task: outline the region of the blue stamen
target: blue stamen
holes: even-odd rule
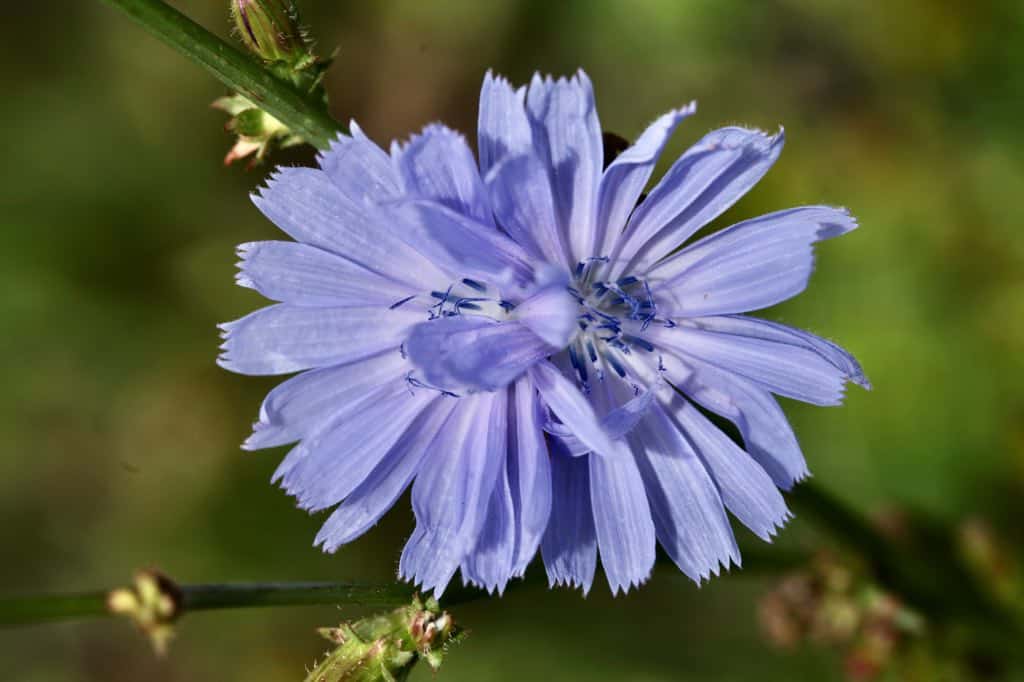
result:
[[[394,303],[389,306],[389,310],[393,310],[398,308],[416,297],[417,296],[413,295],[402,299]]]
[[[612,367],[620,377],[625,378],[626,374],[625,370],[616,358],[611,354],[606,354],[606,359]]]
[[[618,318],[611,315],[606,314],[589,305],[587,307],[590,312],[604,320],[612,323],[618,325]]]
[[[585,385],[587,383],[588,377],[586,366],[580,359],[575,346],[573,345],[568,347],[571,364],[576,370],[579,376],[581,383]]]
[[[588,271],[591,264],[597,262],[606,263],[610,262],[610,258],[607,256],[602,256],[598,257],[590,257],[580,262],[575,267],[574,272],[576,279],[582,279]]]
[[[467,278],[462,279],[462,283],[479,292],[484,292],[488,289],[486,286],[474,280]]]
[[[642,338],[630,335],[623,335],[622,337],[623,341],[640,347],[649,352],[654,352],[654,346],[649,342]]]

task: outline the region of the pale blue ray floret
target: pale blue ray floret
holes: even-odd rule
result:
[[[612,592],[626,591],[649,578],[657,542],[686,575],[699,582],[741,560],[726,511],[767,541],[790,516],[781,493],[809,474],[797,440],[773,394],[819,405],[838,405],[848,381],[870,387],[855,358],[833,343],[804,331],[745,315],[795,296],[805,288],[814,265],[813,244],[852,231],[857,224],[845,209],[806,205],[738,223],[678,248],[750,190],[776,161],[784,137],[732,126],[710,132],[684,153],[644,196],[659,154],[676,127],[696,110],[692,104],[662,115],[616,158],[606,158],[590,80],[581,72],[569,79],[535,78],[521,89],[490,73],[484,78],[479,115],[478,161],[463,137],[438,124],[385,153],[354,124],[319,157],[319,168],[281,168],[253,201],[292,241],[257,242],[241,246],[238,282],[278,302],[223,326],[222,367],[249,375],[298,373],[269,392],[246,449],[294,444],[274,476],[309,511],[333,509],[315,541],[331,552],[369,530],[409,487],[417,525],[401,556],[400,575],[439,596],[458,570],[465,581],[500,593],[540,551],[550,582],[590,589],[599,558]],[[741,447],[708,420],[705,411],[731,420],[743,438]]]

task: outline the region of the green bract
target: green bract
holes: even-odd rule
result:
[[[435,671],[440,667],[446,646],[457,639],[458,632],[447,612],[441,611],[435,599],[427,599],[425,603],[417,595],[410,605],[401,607],[389,613],[377,614],[332,628],[324,628],[319,631],[324,637],[338,645],[306,678],[306,682],[371,682],[404,680],[418,661],[423,660]]]

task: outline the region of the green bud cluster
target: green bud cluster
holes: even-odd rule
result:
[[[230,0],[230,10],[236,34],[249,51],[263,61],[270,72],[279,79],[289,83],[304,96],[315,102],[326,104],[326,92],[321,82],[330,62],[318,58],[306,31],[301,25],[296,7],[291,0]],[[237,135],[237,141],[225,158],[225,165],[251,156],[250,167],[262,162],[271,151],[307,142],[243,95],[234,94],[214,101],[213,106],[229,114],[231,118],[226,128]]]
[[[448,613],[441,611],[435,599],[429,599],[425,602],[416,596],[412,603],[389,612],[378,614],[330,628],[321,629],[320,634],[337,645],[307,676],[306,682],[388,682],[405,680],[418,661],[423,660],[435,671],[439,669],[447,646],[458,640],[459,633]]]

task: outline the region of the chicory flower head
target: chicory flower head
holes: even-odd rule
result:
[[[268,218],[295,240],[243,244],[238,282],[278,302],[224,326],[222,367],[248,375],[299,373],[270,392],[245,448],[257,449],[297,442],[273,477],[309,512],[335,508],[315,540],[329,552],[367,532],[411,485],[416,527],[401,556],[400,575],[439,595],[459,569],[465,581],[498,591],[523,572],[539,548],[551,583],[591,588],[599,555],[612,592],[625,591],[649,577],[658,542],[684,573],[698,582],[741,560],[725,510],[767,541],[790,516],[781,493],[809,473],[796,439],[772,393],[819,405],[839,405],[847,381],[869,386],[856,360],[833,343],[803,331],[742,314],[787,300],[804,289],[813,268],[812,244],[854,230],[856,221],[844,209],[806,205],[739,223],[676,249],[746,193],[778,158],[784,137],[732,126],[710,132],[682,155],[647,195],[643,194],[661,151],[675,128],[696,109],[692,104],[662,115],[616,157],[607,159],[590,80],[582,71],[569,80],[535,77],[526,89],[489,74],[484,79],[479,111],[479,162],[462,136],[438,124],[385,153],[355,125],[319,158],[319,168],[282,168],[253,201]],[[746,446],[741,448],[708,420],[701,408],[735,422]]]

